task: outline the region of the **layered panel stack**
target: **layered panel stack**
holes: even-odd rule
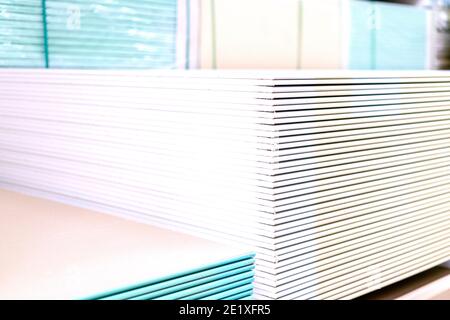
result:
[[[22,67],[24,68],[45,67],[45,50],[44,39],[43,12],[40,0],[2,0],[0,3],[0,67]]]
[[[185,48],[187,44],[186,15],[178,6],[178,0],[147,0],[143,1],[95,0],[76,0],[66,1],[46,0],[1,0],[0,5],[0,67],[16,67],[29,68],[33,67],[68,68],[91,68],[100,69],[104,68],[153,69],[170,69],[177,68],[185,63]]]
[[[177,22],[177,0],[152,0],[138,1],[100,0],[85,0],[67,1],[46,0],[46,8],[50,67],[59,68],[176,68]]]
[[[117,214],[214,239],[252,245],[257,252],[255,292],[258,298],[285,299],[349,299],[389,284],[449,259],[450,125],[450,72],[244,72],[197,72],[59,71],[3,70],[0,74],[0,186]]]
[[[122,299],[140,300],[205,299],[243,299],[251,297],[254,265],[254,255],[248,251],[215,243],[194,237],[99,213],[8,191],[0,190],[0,259],[2,267],[0,271],[0,299]]]

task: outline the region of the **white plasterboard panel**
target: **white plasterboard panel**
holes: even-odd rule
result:
[[[346,285],[357,283],[366,282],[367,275],[375,266],[380,270],[395,270],[395,266],[413,265],[414,261],[419,264],[424,258],[431,255],[429,254],[422,255],[422,250],[426,252],[432,252],[432,256],[437,256],[441,257],[449,254],[446,249],[448,249],[448,236],[444,236],[438,241],[436,241],[429,244],[424,244],[421,250],[417,250],[400,255],[395,258],[384,261],[374,261],[375,265],[369,265],[359,270],[341,276],[337,276],[334,280],[329,280],[322,283],[318,283],[311,288],[301,291],[303,290],[284,296],[279,295],[279,298],[290,299],[309,299],[313,298],[318,299],[322,299],[331,294],[331,292],[340,292],[339,288],[345,288]]]
[[[411,222],[403,226],[396,226],[394,232],[387,230],[364,236],[363,240],[355,241],[356,240],[344,241],[340,244],[326,246],[325,243],[321,246],[310,248],[309,252],[313,252],[319,257],[325,257],[319,260],[324,264],[320,266],[313,261],[313,268],[309,265],[307,260],[295,262],[282,268],[270,268],[262,266],[258,262],[258,276],[265,277],[265,283],[271,285],[278,284],[282,285],[311,274],[316,271],[327,270],[331,263],[354,262],[353,256],[363,255],[369,255],[371,249],[377,250],[381,245],[396,244],[399,238],[404,236],[409,239],[417,236],[421,237],[423,230],[423,234],[432,233],[443,228],[447,228],[445,221],[445,208],[443,204],[427,209],[428,211],[433,210],[433,214],[429,214],[428,217]]]
[[[274,283],[259,281],[259,287],[277,287],[277,295],[284,296],[294,292],[300,291],[299,288],[307,292],[306,288],[314,290],[314,286],[320,282],[327,281],[336,277],[368,267],[372,264],[380,261],[398,258],[397,255],[414,251],[419,251],[422,245],[449,237],[448,236],[449,225],[442,224],[439,228],[432,229],[430,234],[417,234],[404,238],[399,237],[397,246],[392,244],[375,248],[367,248],[367,253],[361,255],[356,249],[354,258],[342,256],[342,261],[337,255],[336,259],[329,262],[327,258],[319,260],[315,263],[314,268],[304,272],[299,271],[295,276],[287,279],[283,279],[282,283]]]

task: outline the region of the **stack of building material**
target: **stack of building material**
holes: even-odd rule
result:
[[[332,299],[356,297],[440,263],[448,259],[450,164],[450,72],[231,72],[172,72],[11,70],[0,72],[0,186],[117,214],[218,240],[250,244],[257,252],[255,293],[257,297],[280,299]]]
[[[0,67],[22,67],[26,68],[45,67],[45,53],[44,36],[43,13],[41,5],[41,1],[31,0],[2,0],[0,3]]]

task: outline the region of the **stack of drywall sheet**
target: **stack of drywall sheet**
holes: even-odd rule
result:
[[[0,299],[123,299],[141,300],[156,299],[239,299],[251,296],[254,264],[253,254],[241,249],[218,244],[213,242],[103,214],[8,191],[0,190],[0,258],[2,265],[0,272]]]
[[[219,240],[249,244],[257,250],[256,289],[257,297],[288,299],[331,299],[356,297],[448,259],[450,164],[450,72],[348,72],[222,71],[212,72],[40,71],[25,70],[0,72],[0,149],[0,180],[2,186],[121,215]]]

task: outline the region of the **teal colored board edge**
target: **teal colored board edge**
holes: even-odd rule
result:
[[[170,275],[142,282],[138,284],[132,284],[128,286],[92,295],[87,297],[81,298],[81,300],[92,300],[104,298],[109,296],[143,287],[152,285],[161,282],[166,281],[185,276],[190,274],[204,271],[210,269],[247,259],[254,259],[255,255],[254,253],[248,254],[229,259],[219,261],[211,264]]]
[[[246,268],[249,270],[236,273],[231,272],[225,277],[220,278],[207,282],[199,284],[195,286],[189,286],[186,288],[180,285],[180,290],[168,290],[169,293],[165,294],[161,294],[166,290],[156,293],[152,293],[132,298],[129,300],[173,300],[182,299],[190,296],[194,294],[198,294],[215,288],[230,284],[234,282],[253,277],[254,273],[253,268]]]
[[[194,293],[191,295],[186,296],[176,299],[185,300],[196,300],[205,298],[227,290],[237,288],[243,286],[247,286],[250,288],[254,287],[253,286],[253,280],[254,280],[253,276],[234,282],[222,285],[222,286],[209,289],[208,290],[197,293],[192,292]],[[159,300],[163,300],[167,298],[159,298],[161,299],[156,299]]]
[[[228,298],[233,297],[229,299],[234,299],[234,296],[247,295],[248,295],[249,290],[251,292],[253,288],[253,284],[248,284],[246,285],[221,292],[213,295],[207,296],[201,299],[202,300],[223,300]]]
[[[135,297],[147,296],[145,298],[153,298],[188,288],[236,274],[254,269],[254,259],[248,259],[240,262],[222,266],[186,276],[144,287],[134,290],[128,291],[115,295],[109,296],[102,299],[109,300],[116,300],[129,299]]]

